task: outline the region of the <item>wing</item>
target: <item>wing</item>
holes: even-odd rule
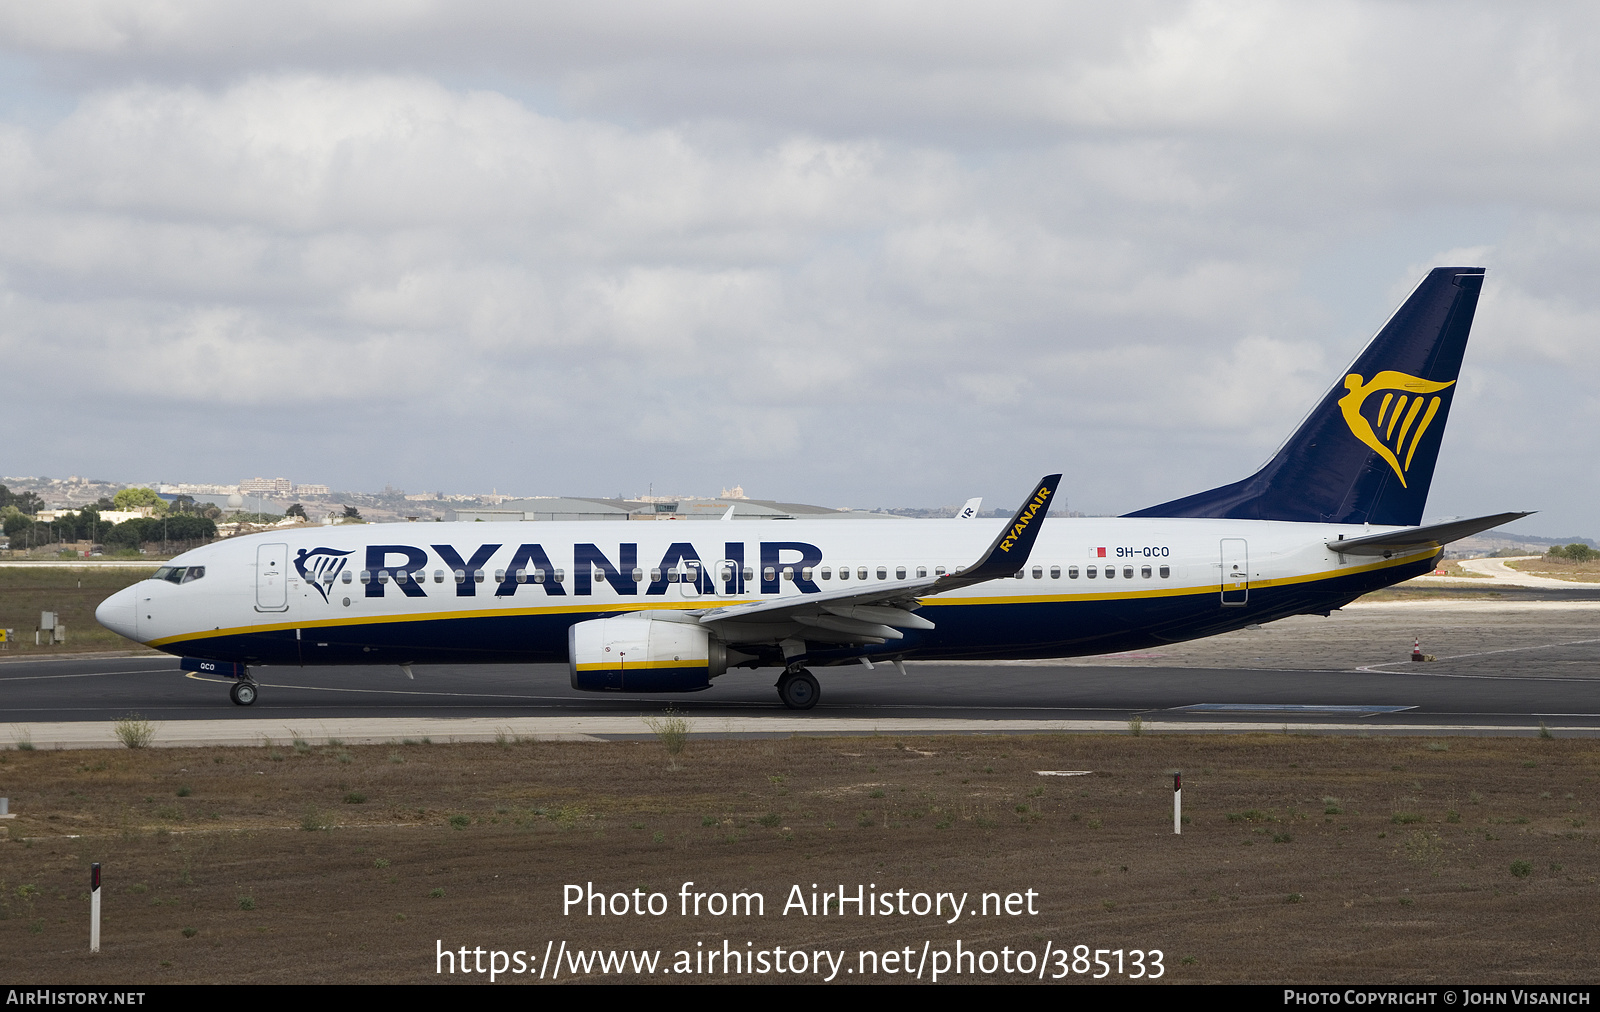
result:
[[[880,644],[904,638],[903,629],[930,630],[935,624],[913,613],[923,598],[1014,574],[1025,566],[1062,475],[1058,474],[1042,478],[1028,499],[974,564],[943,576],[877,583],[870,587],[848,588],[713,609],[695,615],[700,623],[712,627],[729,643],[808,641],[832,644]]]

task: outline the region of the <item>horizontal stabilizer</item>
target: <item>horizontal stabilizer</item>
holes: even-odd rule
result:
[[[1444,545],[1531,515],[1535,511],[1502,513],[1494,515],[1406,529],[1357,538],[1327,542],[1328,548],[1340,554],[1387,556]]]

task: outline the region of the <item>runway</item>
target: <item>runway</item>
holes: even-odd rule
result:
[[[580,693],[569,688],[565,665],[416,666],[410,681],[395,667],[257,669],[261,699],[249,709],[229,704],[224,683],[180,672],[175,658],[94,656],[0,662],[0,746],[26,737],[38,746],[111,740],[108,722],[136,713],[160,725],[166,742],[285,740],[295,734],[373,741],[425,735],[462,740],[511,733],[524,736],[637,736],[648,733],[638,718],[673,708],[691,721],[694,733],[916,733],[1126,730],[1136,714],[1146,731],[1313,730],[1376,733],[1537,733],[1541,721],[1555,734],[1600,734],[1600,598],[1582,591],[1502,588],[1493,599],[1356,604],[1329,618],[1300,617],[1224,636],[1127,655],[1039,662],[911,663],[903,677],[888,665],[818,669],[823,702],[803,714],[783,709],[772,687],[776,671],[730,671],[705,692],[672,696]],[[1439,660],[1422,664],[1408,660],[1415,639]],[[98,728],[54,727],[85,722]]]

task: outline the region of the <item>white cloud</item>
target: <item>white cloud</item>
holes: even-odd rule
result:
[[[301,467],[354,484],[517,485],[530,459],[528,492],[616,491],[654,479],[687,489],[741,480],[755,494],[863,502],[953,501],[1061,465],[1078,472],[1076,503],[1121,510],[1238,477],[1272,448],[1381,320],[1347,310],[1409,289],[1435,257],[1486,257],[1491,274],[1440,481],[1434,512],[1500,508],[1494,484],[1447,477],[1450,452],[1534,484],[1561,471],[1552,439],[1508,439],[1480,409],[1572,432],[1594,418],[1596,240],[1596,16],[1581,6],[1337,3],[1302,9],[1264,3],[807,5],[773,10],[741,4],[225,4],[80,2],[0,5],[0,38],[22,87],[0,132],[0,353],[10,363],[71,362],[74,387],[103,412],[146,412],[158,396],[198,397],[218,438],[167,465],[220,475]],[[146,432],[97,428],[99,457],[70,468],[116,472]],[[1600,534],[1593,483],[1568,483],[1562,509]],[[23,411],[53,405],[50,389],[20,390]],[[65,95],[70,112],[53,118],[28,105]],[[1323,283],[1329,270],[1367,286],[1354,291]]]

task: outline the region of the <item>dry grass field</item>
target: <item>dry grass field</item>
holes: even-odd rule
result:
[[[455,982],[436,974],[437,946],[526,951],[536,967],[549,942],[575,949],[660,949],[668,966],[678,950],[794,948],[843,952],[853,968],[861,950],[975,948],[1161,950],[1166,982],[1594,982],[1600,855],[1594,818],[1600,743],[1592,740],[1131,735],[693,740],[675,757],[655,742],[455,744],[69,752],[0,751],[0,790],[17,814],[0,849],[0,976],[19,983],[290,982]],[[1037,915],[843,917],[780,913],[793,885],[812,886],[909,892],[1036,893]],[[608,893],[638,889],[672,898],[670,915],[563,916],[563,886],[590,883]],[[680,917],[677,897],[686,880],[705,892],[761,891],[766,916]],[[104,951],[86,953],[89,862],[104,863]],[[1184,770],[1185,833],[1172,835],[1170,770]],[[666,982],[817,979],[659,973],[647,979]],[[591,971],[562,980],[638,980]],[[1039,776],[1039,771],[1093,771],[1078,777]]]
[[[41,566],[0,566],[0,628],[12,628],[16,638],[0,658],[100,651],[145,651],[150,649],[100,626],[93,617],[99,603],[116,591],[149,577],[156,567],[75,567]],[[66,644],[46,644],[36,647],[34,641],[41,611],[56,611],[67,628]]]
[[[1507,567],[1530,575],[1583,582],[1600,582],[1600,560],[1577,561],[1547,556],[1542,556],[1534,558],[1515,560],[1507,563]]]

